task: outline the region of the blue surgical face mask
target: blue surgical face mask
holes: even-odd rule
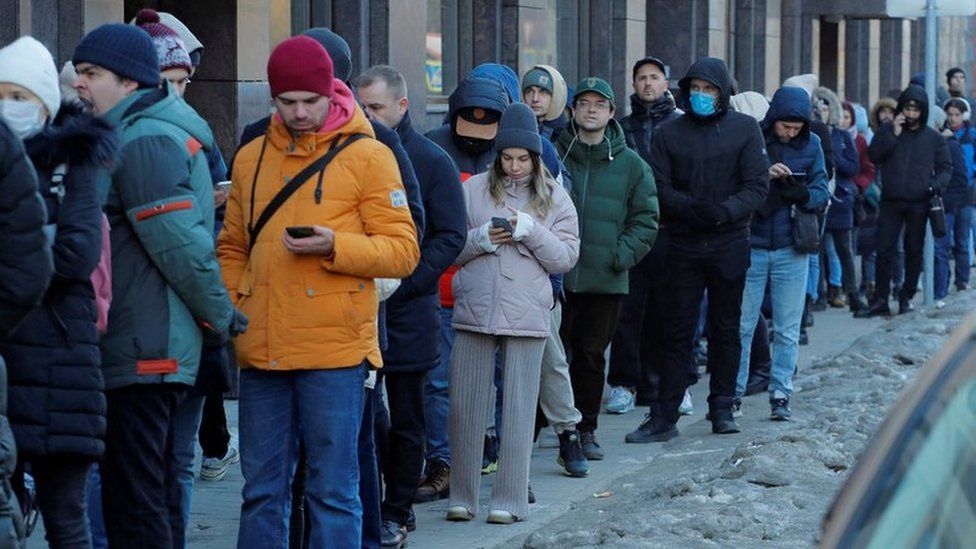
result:
[[[693,112],[700,116],[712,116],[715,112],[715,108],[716,98],[711,95],[700,92],[694,91],[690,93],[690,101]]]

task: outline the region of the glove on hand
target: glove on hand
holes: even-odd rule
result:
[[[246,332],[248,328],[249,320],[247,316],[243,314],[240,310],[235,308],[233,316],[228,328],[229,333],[233,338]]]

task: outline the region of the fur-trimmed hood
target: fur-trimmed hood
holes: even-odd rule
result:
[[[93,164],[110,168],[116,162],[120,149],[120,137],[111,124],[86,112],[81,106],[72,102],[63,102],[56,119],[39,134],[27,140],[25,146],[35,168],[39,170],[51,170],[61,164],[76,165]]]
[[[888,108],[893,111],[897,110],[898,104],[895,99],[888,97],[882,97],[872,106],[870,111],[869,122],[871,129],[875,132],[879,131],[880,125],[878,118],[878,114],[882,108]]]
[[[818,87],[813,90],[812,96],[815,102],[822,100],[826,101],[830,110],[829,119],[825,122],[832,127],[839,128],[842,120],[842,112],[843,108],[840,100],[836,93],[830,89],[825,87]]]

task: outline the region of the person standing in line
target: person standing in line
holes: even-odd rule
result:
[[[561,337],[571,356],[570,373],[575,401],[582,415],[579,429],[583,453],[587,460],[603,460],[604,453],[595,436],[603,393],[606,366],[605,352],[616,331],[622,302],[628,291],[628,273],[648,252],[656,240],[659,214],[655,180],[650,168],[637,153],[627,147],[623,129],[613,117],[615,112],[614,95],[609,83],[598,77],[586,77],[576,88],[574,99],[574,119],[570,128],[559,138],[558,149],[574,182],[572,196],[580,217],[581,250],[579,264],[564,278],[567,295]]]
[[[181,545],[182,514],[170,512],[169,502],[180,493],[179,481],[166,462],[174,441],[169,435],[177,408],[196,379],[204,333],[217,337],[245,332],[248,319],[234,308],[220,280],[220,269],[214,254],[212,237],[214,196],[205,150],[215,145],[205,122],[168,87],[161,88],[158,56],[151,38],[142,30],[131,25],[108,24],[91,31],[77,47],[72,60],[78,75],[74,87],[96,115],[121,129],[122,155],[117,172],[100,182],[99,189],[112,230],[112,300],[107,331],[100,342],[108,408],[105,457],[101,463],[102,497],[109,544],[122,546],[169,547]],[[168,322],[160,325],[161,313]]]
[[[825,123],[829,125],[835,169],[835,184],[825,222],[824,255],[828,260],[830,267],[828,293],[828,300],[832,306],[849,306],[852,315],[867,307],[867,303],[858,291],[853,244],[853,234],[855,226],[855,208],[859,190],[854,179],[862,175],[858,149],[849,133],[844,128],[843,121],[846,112],[836,94],[827,88],[820,87],[814,91],[814,95],[821,104]],[[853,127],[854,119],[850,116],[847,128]]]
[[[856,317],[890,316],[889,302],[890,288],[899,234],[904,230],[905,270],[904,283],[898,293],[899,314],[910,312],[914,308],[911,302],[917,289],[922,267],[922,254],[930,200],[944,191],[951,177],[952,165],[945,139],[936,131],[928,126],[929,113],[928,98],[924,88],[910,84],[899,98],[894,120],[884,124],[876,134],[868,150],[871,160],[881,167],[882,190],[878,226],[878,256],[876,293],[870,308]]]
[[[402,281],[399,288],[387,302],[387,325],[389,344],[384,353],[384,368],[378,377],[383,381],[389,405],[388,423],[376,434],[387,441],[378,445],[386,451],[379,461],[383,471],[385,495],[382,505],[382,547],[399,547],[405,544],[414,496],[419,484],[425,457],[424,389],[428,372],[438,364],[439,317],[438,278],[452,264],[464,245],[467,230],[463,214],[464,205],[457,167],[444,150],[412,128],[405,78],[391,66],[379,65],[370,68],[359,77],[357,91],[366,113],[370,118],[396,131],[414,166],[424,203],[425,233],[421,241],[421,259],[417,269]]]
[[[648,406],[653,399],[657,389],[657,376],[654,358],[660,348],[659,337],[661,333],[661,293],[665,276],[664,252],[667,248],[667,232],[661,225],[651,251],[628,273],[629,290],[622,303],[619,324],[611,344],[607,382],[611,387],[605,410],[612,414],[624,414],[634,409],[635,405]],[[680,116],[669,88],[667,68],[663,61],[654,57],[647,57],[635,62],[632,73],[631,113],[620,120],[627,146],[638,154],[647,163],[651,163],[651,144],[659,128],[664,124]],[[691,396],[687,394],[682,405],[685,412],[690,412]],[[697,375],[697,367],[689,363],[690,375]]]
[[[708,358],[710,374],[709,416],[714,434],[738,433],[740,428],[733,418],[736,378],[741,358],[740,320],[743,291],[750,260],[750,225],[753,214],[763,205],[768,192],[769,160],[758,123],[749,115],[728,110],[733,83],[723,60],[705,57],[694,63],[679,84],[681,92],[679,104],[686,114],[661,128],[652,145],[652,164],[661,194],[663,218],[670,234],[666,265],[669,273],[659,395],[654,405],[657,413],[637,427],[649,441],[664,441],[678,435],[679,406],[688,385],[687,366],[692,357],[692,343],[704,290],[708,291]]]
[[[571,198],[541,163],[542,144],[531,109],[520,102],[507,107],[500,119],[495,145],[499,152],[489,171],[472,177],[463,187],[467,213],[468,238],[456,262],[460,268],[453,280],[455,303],[453,323],[456,333],[451,362],[451,454],[454,461],[448,520],[469,521],[477,514],[484,422],[489,410],[491,390],[495,374],[496,353],[501,352],[504,385],[503,414],[498,477],[494,485],[488,518],[489,523],[510,524],[528,517],[528,482],[532,440],[532,424],[525,420],[533,414],[539,394],[540,371],[553,301],[549,274],[564,273],[573,267],[579,255],[578,222]]]
[[[740,325],[741,355],[736,386],[736,395],[739,399],[745,394],[749,372],[751,344],[761,307],[768,290],[771,303],[773,328],[772,359],[769,393],[771,419],[783,421],[792,419],[789,400],[793,392],[792,378],[797,365],[799,332],[805,297],[805,286],[809,264],[807,255],[796,250],[793,235],[797,211],[818,212],[825,208],[829,198],[824,156],[817,136],[810,132],[807,95],[800,88],[782,87],[774,94],[769,111],[762,125],[767,152],[772,163],[768,172],[772,183],[763,207],[754,215],[750,230],[751,256],[743,296]]]
[[[234,162],[232,191],[218,248],[225,284],[239,306],[254,317],[252,329],[235,343],[240,373],[240,425],[242,470],[245,480],[238,547],[285,547],[288,543],[288,516],[292,499],[292,476],[298,463],[299,440],[305,445],[308,475],[305,497],[312,522],[307,538],[311,547],[362,545],[363,506],[360,497],[359,443],[368,369],[382,367],[377,321],[379,299],[374,278],[405,278],[416,267],[420,255],[418,239],[395,158],[389,149],[374,139],[372,128],[346,84],[334,78],[332,59],[320,43],[306,35],[287,39],[275,48],[268,61],[268,77],[276,111],[264,137],[244,145]]]
[[[549,276],[553,287],[554,305],[550,312],[550,332],[543,355],[540,385],[539,409],[536,415],[536,439],[546,424],[551,425],[559,441],[559,453],[556,462],[563,466],[566,474],[572,477],[585,477],[589,471],[589,466],[583,454],[577,427],[582,417],[574,402],[568,362],[564,345],[559,335],[562,323],[564,294],[562,274]],[[523,102],[530,106],[537,118],[540,136],[555,143],[568,124],[564,111],[567,100],[568,88],[562,75],[552,67],[545,65],[536,65],[522,78]],[[571,190],[570,176],[564,171],[561,178],[564,189]]]
[[[961,149],[966,169],[966,188],[951,184],[945,195],[946,204],[947,224],[952,236],[949,242],[955,259],[955,271],[954,284],[957,291],[965,291],[969,286],[972,258],[972,238],[975,194],[973,190],[974,180],[976,176],[976,131],[966,117],[969,111],[968,105],[960,99],[954,98],[946,103],[945,110],[947,118],[946,129],[953,134]]]

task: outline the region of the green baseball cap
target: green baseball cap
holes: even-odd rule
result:
[[[581,80],[576,88],[573,98],[574,100],[583,94],[589,92],[596,93],[611,101],[615,101],[614,93],[609,83],[604,79],[597,77],[586,77]]]

